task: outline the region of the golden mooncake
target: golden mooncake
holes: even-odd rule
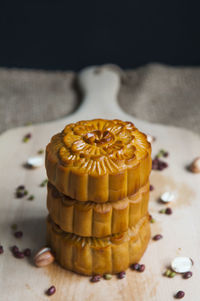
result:
[[[74,234],[63,232],[48,216],[47,221],[47,241],[51,246],[57,261],[61,266],[67,269],[81,274],[88,275],[111,273],[112,274],[118,273],[127,269],[130,265],[139,261],[147,246],[150,238],[150,232],[149,215],[145,215],[134,227],[128,229],[128,231],[103,238],[85,237],[78,236]]]
[[[96,237],[104,237],[113,234],[127,231],[130,228],[136,225],[140,218],[144,217],[148,211],[149,189],[149,182],[142,187],[133,195],[118,201],[113,202],[101,203],[102,204],[91,202],[82,202],[74,200],[60,193],[52,184],[48,183],[47,192],[47,208],[52,219],[63,231],[73,233],[77,235],[87,237],[91,236]]]
[[[118,120],[93,119],[95,120],[81,121],[67,125],[62,132],[53,136],[46,149],[46,167],[48,179],[59,191],[73,199],[84,202],[91,201],[98,203],[102,203],[110,201],[118,201],[136,193],[139,189],[147,183],[151,169],[151,146],[147,139],[146,135],[142,133],[130,122],[125,122]]]

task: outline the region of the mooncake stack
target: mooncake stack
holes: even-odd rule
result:
[[[151,169],[151,147],[145,134],[141,133],[131,122],[125,122],[118,120],[95,119],[87,121],[81,121],[67,125],[62,132],[53,136],[46,149],[46,166],[48,181],[47,205],[49,212],[47,220],[47,240],[53,251],[59,264],[65,268],[84,275],[90,275],[110,273],[114,274],[125,270],[133,263],[138,262],[146,249],[150,236],[150,230],[148,209],[149,191],[149,177]]]

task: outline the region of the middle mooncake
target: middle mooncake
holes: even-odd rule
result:
[[[110,235],[127,231],[128,229],[136,225],[139,220],[146,215],[148,211],[149,189],[149,183],[140,188],[138,192],[131,196],[127,197],[122,200],[100,204],[92,202],[86,202],[84,203],[70,198],[59,192],[52,184],[48,183],[47,208],[52,219],[63,231],[76,234],[77,235],[85,237],[104,237]]]

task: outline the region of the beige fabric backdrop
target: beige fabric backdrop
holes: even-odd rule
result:
[[[155,64],[152,64],[133,70],[124,71],[120,72],[122,85],[119,95],[119,104],[125,111],[139,118],[153,122],[174,125],[191,129],[200,135],[200,68],[172,67]],[[23,125],[30,122],[35,123],[53,120],[65,116],[75,110],[79,103],[79,97],[75,87],[76,83],[76,74],[73,72],[52,72],[28,70],[6,69],[0,68],[0,132],[13,127]]]

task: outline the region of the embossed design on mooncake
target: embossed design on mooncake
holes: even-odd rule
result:
[[[129,122],[123,122],[119,120],[92,120],[90,121],[82,121],[72,124],[67,125],[61,134],[62,136],[63,145],[59,151],[59,156],[61,160],[66,166],[71,165],[77,166],[89,173],[105,174],[107,172],[116,172],[121,167],[131,164],[136,158],[136,154],[139,152],[143,153],[149,142],[142,143],[142,135],[138,135],[137,130],[133,124]]]

